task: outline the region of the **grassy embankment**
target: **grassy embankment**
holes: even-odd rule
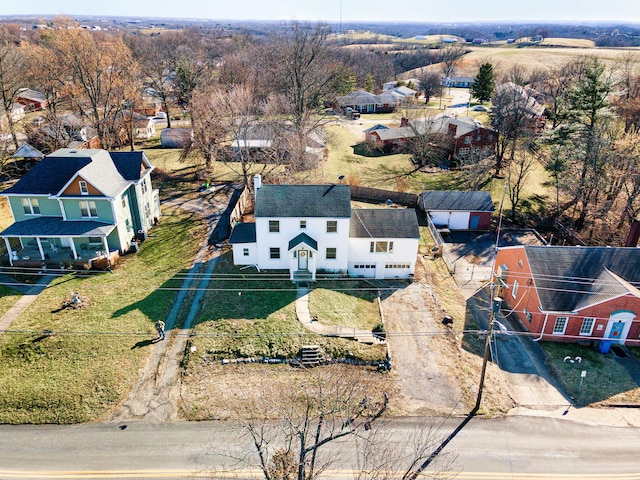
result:
[[[0,423],[76,423],[101,419],[128,394],[150,352],[149,340],[155,338],[154,323],[157,318],[165,318],[176,295],[176,291],[156,291],[161,286],[177,287],[181,281],[170,279],[187,269],[200,243],[202,228],[201,223],[182,213],[165,211],[160,225],[154,228],[138,255],[125,257],[113,273],[66,275],[55,280],[13,324],[12,329],[24,332],[0,335],[0,385]],[[88,305],[78,309],[60,309],[62,303],[75,290],[88,300]]]

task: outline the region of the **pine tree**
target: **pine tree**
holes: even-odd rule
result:
[[[488,101],[492,95],[495,87],[495,83],[493,69],[493,64],[486,62],[480,66],[479,71],[471,86],[471,92],[473,96],[482,102]]]

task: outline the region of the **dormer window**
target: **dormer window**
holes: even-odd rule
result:
[[[81,195],[87,195],[89,194],[87,182],[85,181],[79,181],[79,187]]]

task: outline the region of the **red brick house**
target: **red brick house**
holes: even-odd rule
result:
[[[450,151],[453,156],[459,158],[475,157],[484,158],[494,153],[497,137],[496,132],[483,126],[479,121],[469,117],[463,117],[457,118],[444,115],[424,121],[413,121],[403,118],[400,127],[371,131],[366,133],[366,142],[385,152],[400,151],[408,142],[410,138],[420,135],[447,136],[451,142]]]
[[[617,343],[631,345],[640,345],[640,288],[640,249],[632,248],[539,246],[513,246],[500,248],[497,254],[495,273],[499,287],[499,294],[508,306],[530,332],[536,334],[536,340],[592,343],[599,340],[601,344]]]

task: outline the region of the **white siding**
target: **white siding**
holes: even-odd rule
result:
[[[254,265],[258,264],[257,245],[256,243],[246,243],[242,244],[233,244],[233,261],[235,265]],[[248,255],[244,255],[246,248],[248,252]]]
[[[289,241],[301,233],[305,233],[317,242],[318,250],[314,256],[316,268],[319,270],[339,272],[337,271],[347,271],[349,243],[348,239],[349,229],[349,219],[345,218],[338,219],[332,218],[285,218],[279,217],[267,218],[258,217],[256,221],[256,237],[258,246],[257,250],[258,264],[260,269],[289,269],[293,265],[297,265],[297,261],[288,250]],[[338,224],[336,233],[326,233],[327,220],[336,220]],[[326,260],[325,253],[328,247],[336,248],[337,259]],[[269,232],[269,220],[279,220],[279,233]],[[270,259],[270,248],[280,248],[280,259]],[[300,220],[306,220],[306,228],[300,229]]]
[[[375,278],[383,278],[406,277],[415,272],[415,264],[418,247],[419,239],[393,238],[384,239],[378,238],[374,239],[366,238],[351,238],[349,241],[349,275],[363,275],[363,269],[356,269],[354,265],[376,265],[375,272]],[[370,245],[371,241],[393,241],[393,252],[370,252]],[[386,264],[393,265],[409,265],[409,269],[390,269],[386,268]],[[372,270],[364,270],[369,272]]]

